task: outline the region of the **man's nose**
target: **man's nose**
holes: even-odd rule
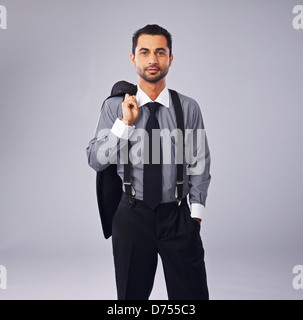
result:
[[[149,60],[149,64],[157,64],[158,62],[158,60],[156,54],[151,54]]]

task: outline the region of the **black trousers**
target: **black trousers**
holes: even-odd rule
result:
[[[190,217],[190,211],[186,199],[183,199],[182,204],[178,207],[177,202],[161,204],[153,211],[142,201],[135,200],[135,203],[131,204],[127,195],[123,192],[122,198],[117,211],[113,219],[112,238],[118,300],[147,300],[151,294],[157,265],[158,253],[162,260],[168,296],[169,300],[209,300],[204,257],[204,251],[200,235],[200,224]]]

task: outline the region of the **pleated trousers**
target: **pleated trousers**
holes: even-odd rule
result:
[[[152,290],[159,256],[161,257],[164,270],[167,292],[169,300],[208,300],[209,296],[204,258],[204,250],[200,234],[200,224],[191,218],[187,200],[183,199],[180,206],[175,202],[161,204],[154,210],[150,209],[144,202],[136,199],[131,204],[128,197],[124,192],[117,211],[113,219],[112,238],[116,283],[118,300],[148,300]]]

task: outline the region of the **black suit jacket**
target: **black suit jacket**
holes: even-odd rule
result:
[[[122,181],[117,172],[117,164],[112,164],[101,172],[97,172],[96,183],[96,188],[98,205],[104,236],[107,240],[112,234],[112,220],[121,200],[123,190],[122,187]],[[111,94],[106,100],[112,97],[123,96],[127,93],[134,96],[137,92],[137,86],[125,81],[120,81],[115,84],[112,89]]]

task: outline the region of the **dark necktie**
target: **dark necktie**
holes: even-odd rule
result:
[[[161,136],[157,136],[158,139],[153,142],[153,137],[152,135],[153,129],[160,129],[158,120],[155,115],[161,104],[156,102],[152,102],[145,105],[149,108],[150,114],[145,129],[148,135],[149,139],[149,163],[144,163],[143,188],[143,200],[150,208],[154,209],[160,204],[162,197],[162,175],[161,152],[161,145],[159,149],[160,137]],[[160,158],[157,162],[153,161],[152,148],[153,144],[157,145],[158,151],[160,154]],[[154,159],[156,156],[154,154]]]

